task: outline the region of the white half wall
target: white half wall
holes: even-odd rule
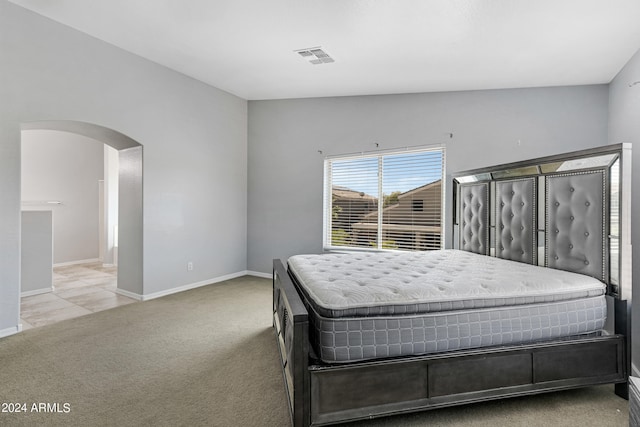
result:
[[[21,295],[26,296],[53,291],[53,220],[51,211],[23,211],[21,217],[22,222],[21,257]]]

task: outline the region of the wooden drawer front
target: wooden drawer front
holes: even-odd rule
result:
[[[488,357],[465,359],[432,363],[429,369],[429,397],[443,396],[522,385],[532,383],[531,354],[516,355],[500,356],[493,355]]]
[[[311,371],[312,414],[321,418],[323,414],[327,414],[359,408],[418,400],[427,398],[427,365],[423,363],[414,363],[409,366],[405,365],[380,365],[363,367],[357,370],[343,371]]]
[[[614,342],[608,345],[582,344],[563,349],[542,351],[534,353],[535,383],[561,380],[572,378],[586,378],[611,374],[613,376],[620,375],[624,370],[622,362],[622,346]]]

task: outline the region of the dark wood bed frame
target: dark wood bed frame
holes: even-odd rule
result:
[[[550,341],[475,349],[425,355],[335,364],[322,363],[316,357],[309,339],[309,315],[301,298],[295,277],[289,274],[283,262],[277,259],[273,263],[273,322],[281,357],[285,387],[294,427],[324,425],[443,407],[594,385],[615,383],[616,394],[627,398],[627,376],[630,369],[630,358],[627,337],[630,330],[630,306],[627,302],[630,275],[614,286],[610,284],[608,292],[613,312],[608,315],[615,318],[613,334],[575,337]],[[612,152],[622,152],[626,145],[619,144],[560,156],[553,156],[534,160],[544,163]],[[514,170],[532,161],[500,166],[505,170]],[[625,268],[629,261],[621,244],[621,265]],[[622,174],[630,172],[630,163],[621,162],[628,169]],[[485,170],[477,170],[470,173],[480,173]]]

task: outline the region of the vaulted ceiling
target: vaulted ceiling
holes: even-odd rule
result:
[[[138,55],[248,100],[531,87],[609,83],[640,46],[640,1],[634,0],[138,0],[9,0],[14,3]],[[295,51],[319,47],[335,61],[313,65]]]

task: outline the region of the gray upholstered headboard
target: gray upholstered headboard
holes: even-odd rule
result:
[[[604,169],[580,173],[551,175],[546,177],[546,204],[545,229],[547,230],[545,242],[545,265],[554,268],[581,273],[606,281],[607,241],[606,229],[609,213],[605,206],[606,198],[606,182]]]
[[[460,189],[461,217],[461,237],[460,248],[467,251],[482,254],[486,254],[489,248],[489,188],[488,183],[463,184]]]
[[[454,174],[454,247],[472,252],[589,275],[609,284],[610,295],[620,296],[623,281],[630,281],[630,248],[629,187],[626,183],[630,172],[630,146],[626,143],[594,149],[463,172]]]
[[[507,180],[496,182],[496,256],[507,259],[534,264],[537,259],[537,220],[536,213],[537,195],[535,178],[526,178]]]

